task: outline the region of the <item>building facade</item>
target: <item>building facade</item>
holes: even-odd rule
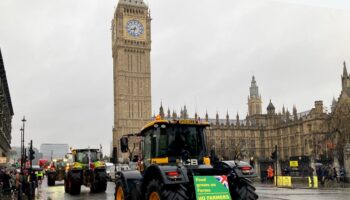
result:
[[[142,0],[119,0],[112,22],[112,53],[113,61],[114,93],[114,113],[113,144],[114,147],[119,147],[119,140],[123,135],[138,131],[145,124],[150,121],[151,117],[151,66],[150,62],[151,44],[151,19],[148,7]]]
[[[68,144],[49,144],[45,143],[40,145],[40,153],[42,154],[42,158],[45,159],[49,160],[54,159],[64,159],[66,155],[69,151],[69,147]]]
[[[2,54],[0,48],[0,157],[6,157],[8,152],[11,148],[11,142],[12,118],[14,114],[12,104],[9,88],[6,75]]]
[[[235,119],[231,119],[227,113],[225,118],[220,118],[218,112],[214,119],[209,118],[208,114],[202,119],[212,124],[206,133],[208,146],[214,148],[218,156],[223,159],[234,159],[253,160],[257,163],[267,161],[271,161],[271,154],[274,150],[276,144],[278,149],[278,159],[281,161],[287,161],[292,157],[306,156],[320,162],[333,162],[334,159],[339,160],[340,164],[344,163],[342,155],[343,148],[345,144],[350,143],[350,76],[347,72],[346,64],[344,62],[344,71],[342,77],[342,90],[338,100],[334,98],[330,113],[326,111],[322,101],[315,101],[314,107],[307,111],[302,112],[298,112],[294,105],[292,112],[283,107],[281,111],[277,112],[271,100],[266,109],[265,115],[262,112],[262,103],[258,86],[254,76],[252,79],[248,101],[248,114],[245,119],[241,119],[237,113]],[[169,108],[166,116],[163,106],[161,104],[159,115],[166,119],[171,119],[188,118],[187,107],[182,108],[179,117],[174,111],[171,116]],[[196,113],[194,119],[200,119]]]

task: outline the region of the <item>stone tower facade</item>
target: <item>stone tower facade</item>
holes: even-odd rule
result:
[[[151,19],[148,7],[142,0],[119,0],[112,22],[112,53],[113,61],[114,93],[114,116],[113,139],[113,146],[119,149],[119,140],[122,135],[137,132],[143,126],[151,120],[151,66],[150,62],[151,42]]]
[[[249,116],[258,115],[262,114],[262,102],[261,97],[259,93],[259,89],[256,82],[254,75],[252,78],[250,90],[250,95],[248,98],[248,110]]]

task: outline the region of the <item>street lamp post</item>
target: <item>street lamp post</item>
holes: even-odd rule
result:
[[[21,128],[22,138],[22,157],[21,168],[23,173],[23,169],[25,165],[24,166],[24,162],[26,162],[25,159],[24,144],[24,138],[25,134],[24,136],[25,130],[25,121],[26,123],[25,115],[22,120],[21,120],[23,124]]]
[[[23,127],[20,128],[21,134],[21,167],[20,165],[21,169],[21,173],[23,173],[23,168],[24,154],[24,148],[23,144],[24,142],[23,131]]]

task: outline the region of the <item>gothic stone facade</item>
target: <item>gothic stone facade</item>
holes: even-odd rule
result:
[[[228,113],[225,119],[220,119],[218,112],[215,119],[210,119],[207,113],[203,120],[208,121],[211,125],[207,133],[207,142],[209,147],[214,148],[219,157],[226,159],[241,159],[248,160],[252,158],[257,161],[269,160],[276,144],[278,146],[279,160],[287,160],[292,156],[306,156],[313,157],[318,160],[325,158],[330,158],[334,156],[338,147],[344,146],[341,143],[346,140],[350,143],[350,107],[350,79],[344,62],[344,70],[342,78],[342,84],[343,88],[340,96],[337,102],[334,98],[331,112],[325,111],[322,101],[316,101],[313,108],[304,112],[298,113],[295,105],[291,113],[283,107],[281,112],[276,113],[275,108],[271,101],[267,107],[266,114],[262,114],[262,103],[255,77],[253,77],[250,89],[250,94],[248,98],[248,116],[242,121],[237,114],[236,119],[230,119]],[[169,108],[166,116],[163,107],[161,106],[159,115],[167,119],[188,118],[186,106],[182,109],[179,117],[174,111],[171,116]],[[339,131],[341,125],[334,123],[335,115],[342,119],[343,126],[349,126],[344,128]],[[343,102],[348,102],[348,113],[344,113],[344,109],[339,105]],[[200,118],[195,113],[195,120]],[[339,153],[344,149],[340,148]],[[341,156],[337,157],[342,161]]]
[[[2,56],[0,49],[0,157],[6,157],[11,147],[10,144],[11,144],[11,140],[12,118],[14,114],[13,111],[11,99],[7,80],[6,73]]]
[[[151,42],[151,19],[148,7],[142,0],[120,0],[114,14],[114,18],[112,21],[112,42],[114,86],[114,116],[113,139],[113,146],[118,148],[120,136],[139,131],[143,125],[150,121],[151,117],[151,66],[150,62]]]

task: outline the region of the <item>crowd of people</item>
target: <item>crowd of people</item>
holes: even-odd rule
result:
[[[331,182],[338,183],[345,183],[346,181],[346,176],[344,167],[342,165],[337,171],[336,167],[331,166],[333,165],[327,165],[319,164],[317,165],[316,166],[316,173],[318,181],[322,187],[323,186],[324,186]],[[309,165],[307,165],[302,167],[302,169],[297,171],[298,173],[294,173],[294,176],[306,177],[310,177],[311,184],[313,185],[314,183],[314,175],[315,170]],[[275,173],[273,168],[270,164],[265,172],[266,176],[262,176],[262,182],[266,181],[269,182],[273,182]],[[281,175],[284,176],[289,176],[291,175],[291,171],[288,167],[284,167],[281,171]]]
[[[31,194],[35,189],[35,188],[40,187],[41,184],[44,177],[44,175],[42,171],[36,171],[25,169],[22,174],[19,169],[12,168],[8,168],[2,167],[4,168],[0,168],[0,200],[2,196],[14,195],[13,196],[18,194],[21,195],[25,194],[26,195]],[[34,188],[34,189],[34,190],[29,191],[29,188]]]
[[[333,167],[330,165],[323,165],[319,166],[316,166],[316,172],[319,182],[320,180],[321,185],[326,185],[324,184],[330,181],[339,183],[341,182],[345,182],[345,172],[344,167],[341,166],[339,169],[339,172],[337,171],[335,167]]]
[[[18,186],[18,184],[16,181],[16,177],[18,176],[18,172],[14,169],[11,169],[4,168],[0,169],[0,196],[4,195],[11,194],[15,191]]]

